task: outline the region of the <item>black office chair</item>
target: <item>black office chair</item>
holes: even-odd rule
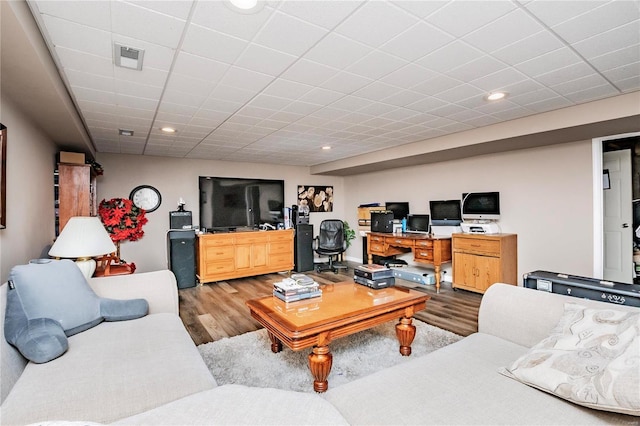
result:
[[[344,226],[342,220],[322,220],[318,236],[314,238],[314,251],[321,256],[328,256],[329,260],[327,263],[316,264],[316,271],[321,272],[327,270],[332,270],[335,274],[340,269],[347,269],[346,265],[335,263],[334,258],[346,251],[347,245],[344,232]]]

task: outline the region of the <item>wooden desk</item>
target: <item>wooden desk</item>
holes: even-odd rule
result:
[[[440,280],[441,264],[452,261],[451,237],[443,236],[435,236],[426,234],[412,233],[396,234],[369,232],[367,240],[368,263],[373,264],[372,255],[385,256],[390,256],[413,252],[415,262],[429,264],[434,266],[436,278],[436,291],[439,292],[441,278]]]

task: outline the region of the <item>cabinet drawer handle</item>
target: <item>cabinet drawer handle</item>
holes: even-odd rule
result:
[[[479,244],[471,244],[472,247],[475,247],[478,248],[482,246]]]
[[[402,240],[395,240],[396,243],[402,243]]]

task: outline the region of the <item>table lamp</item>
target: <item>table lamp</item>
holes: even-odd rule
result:
[[[116,247],[103,225],[98,217],[71,217],[54,243],[48,253],[50,256],[58,258],[76,258],[76,264],[87,279],[92,276],[96,268],[96,262],[92,257],[111,253],[116,251]]]

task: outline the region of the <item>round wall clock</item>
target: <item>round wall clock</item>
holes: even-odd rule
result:
[[[141,185],[134,188],[131,192],[129,196],[135,206],[143,209],[147,212],[153,212],[160,206],[161,202],[161,195],[159,191],[154,187],[149,185]]]

